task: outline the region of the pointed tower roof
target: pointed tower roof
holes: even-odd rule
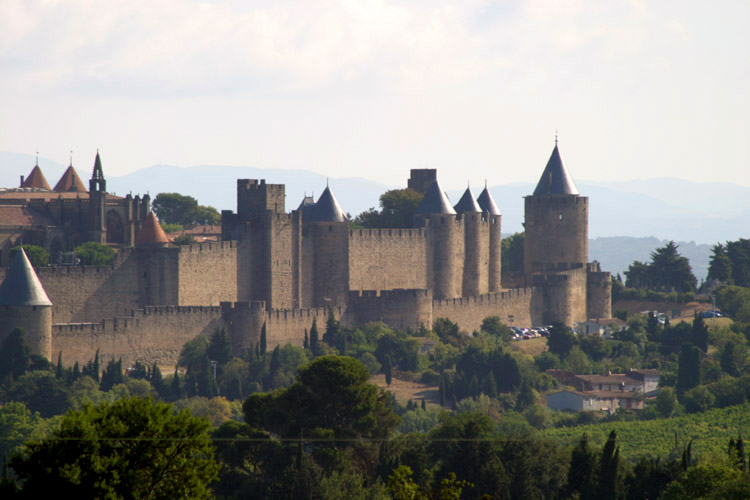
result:
[[[93,166],[92,176],[89,182],[89,192],[106,192],[106,182],[104,178],[101,161],[98,149],[97,150],[94,167]]]
[[[166,246],[169,242],[167,237],[153,212],[149,212],[142,226],[135,239],[135,245]]]
[[[555,146],[533,195],[580,195],[569,173],[564,164],[560,155],[556,140]]]
[[[455,211],[459,213],[464,212],[480,212],[482,211],[475,198],[468,185],[466,190],[459,201],[454,207]]]
[[[50,191],[52,191],[41,169],[37,164],[23,182],[20,187],[23,188],[33,188],[44,189]]]
[[[71,164],[66,170],[56,185],[53,191],[60,192],[87,192],[85,186]]]
[[[329,187],[327,186],[313,208],[310,220],[316,222],[343,222],[348,220],[345,213],[341,208]]]
[[[456,214],[456,212],[450,204],[444,192],[440,186],[438,181],[436,178],[431,184],[422,200],[414,212],[416,214]]]
[[[297,210],[301,212],[303,221],[309,221],[312,217],[312,213],[314,209],[315,205],[314,197],[305,195]]]
[[[483,212],[487,213],[491,215],[502,215],[493,198],[486,184],[484,189],[477,199],[477,201]]]
[[[17,253],[7,273],[3,282],[0,286],[0,305],[21,306],[53,306],[40,282],[23,248],[21,248]]]

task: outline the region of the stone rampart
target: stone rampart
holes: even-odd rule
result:
[[[424,227],[415,229],[358,229],[349,231],[349,290],[423,289],[428,287],[428,272],[426,262],[426,239]]]
[[[448,318],[459,325],[461,330],[471,332],[479,329],[483,319],[489,316],[498,316],[503,323],[510,324],[509,316],[513,315],[513,324],[526,327],[541,325],[543,316],[543,298],[540,290],[533,288],[518,288],[493,293],[483,294],[478,296],[436,300],[433,301],[433,318]]]
[[[195,304],[218,305],[223,301],[237,301],[237,241],[227,241],[225,242],[210,242],[183,246],[179,247],[178,261],[179,277],[179,304]]]
[[[161,366],[172,366],[177,363],[181,349],[185,343],[199,335],[210,336],[215,330],[226,326],[223,320],[221,307],[187,306],[160,306],[130,311],[129,315],[109,319],[94,323],[78,323],[56,324],[52,326],[52,356],[54,360],[61,351],[64,365],[71,366],[76,362],[83,364],[94,358],[98,348],[102,364],[112,358],[117,359],[122,358],[124,366],[130,366],[138,361],[148,364],[156,363]]]

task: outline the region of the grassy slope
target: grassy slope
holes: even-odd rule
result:
[[[711,451],[725,451],[731,437],[736,439],[741,429],[743,436],[750,436],[750,403],[738,406],[710,410],[704,413],[645,421],[602,423],[568,428],[548,429],[543,432],[544,436],[569,444],[575,444],[585,431],[594,447],[601,448],[613,428],[617,433],[621,452],[627,459],[632,460],[644,455],[659,456],[666,458],[675,450],[675,431],[678,439],[678,455],[691,439],[693,440],[692,450],[694,458]]]

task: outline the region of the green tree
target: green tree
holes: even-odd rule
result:
[[[353,221],[356,225],[368,228],[407,228],[412,226],[413,214],[423,197],[423,195],[407,188],[408,189],[400,189],[390,190],[381,195],[379,201],[380,207],[380,211],[370,209],[357,216]]]
[[[116,257],[116,253],[114,249],[100,243],[91,241],[93,242],[87,242],[74,248],[75,255],[83,265],[99,265],[103,266],[112,264]]]
[[[267,350],[267,328],[265,320],[264,322],[261,329],[260,338],[260,352],[261,356],[266,354]]]
[[[650,267],[653,286],[666,291],[673,290],[680,292],[694,291],[697,284],[697,280],[693,274],[688,259],[680,255],[677,250],[678,246],[673,241],[669,241],[664,247],[658,248],[651,254],[651,262]]]
[[[658,411],[663,417],[668,418],[673,414],[677,407],[677,400],[674,389],[670,387],[662,387],[657,394],[655,404]]]
[[[596,498],[603,500],[614,500],[620,497],[620,493],[622,488],[621,484],[619,456],[619,448],[616,443],[617,436],[614,430],[610,434],[607,441],[604,446],[600,457],[598,469],[597,492]]]
[[[181,234],[173,239],[172,242],[175,245],[181,246],[186,245],[191,245],[196,243],[196,240],[194,236],[190,234]]]
[[[214,450],[208,434],[208,422],[191,416],[186,409],[174,414],[171,405],[147,399],[128,398],[112,403],[107,403],[97,406],[85,405],[82,410],[65,414],[49,440],[27,442],[22,454],[11,461],[11,465],[21,482],[24,496],[40,498],[51,496],[60,496],[66,498],[115,498],[190,499],[211,497],[207,486],[216,476],[218,467],[213,458]]]
[[[581,439],[573,450],[570,462],[570,467],[568,473],[566,491],[572,498],[574,494],[578,494],[581,499],[586,499],[593,498],[595,481],[596,467],[596,456],[589,444],[587,435],[584,433]]]
[[[180,224],[184,226],[199,224],[218,224],[220,220],[220,215],[215,208],[199,205],[195,198],[177,193],[159,193],[154,199],[152,204],[154,212],[158,218],[160,222],[170,224]]]
[[[701,350],[688,342],[682,345],[679,356],[678,364],[677,387],[678,394],[682,394],[686,391],[695,387],[700,383],[701,377],[700,360],[701,362]]]
[[[317,326],[317,318],[314,318],[310,331],[310,348],[312,352],[313,356],[318,356],[320,353],[319,338],[319,334]]]
[[[224,328],[217,328],[212,335],[207,348],[206,347],[206,352],[210,360],[217,362],[220,367],[222,367],[232,359],[232,351],[230,339]]]
[[[714,279],[728,284],[732,284],[732,263],[725,246],[719,243],[718,243],[712,247],[712,254],[709,262],[708,277],[710,279]]]
[[[651,274],[649,265],[639,261],[634,261],[625,272],[626,279],[625,281],[625,285],[630,288],[651,288]]]
[[[750,239],[741,239],[727,242],[726,247],[727,254],[731,262],[732,276],[732,280],[735,285],[746,287],[750,286]]]
[[[501,258],[501,267],[503,272],[524,272],[524,247],[525,233],[521,232],[502,239]]]
[[[696,314],[692,324],[691,335],[691,342],[705,353],[708,351],[709,331],[705,323],[703,318],[700,314]]]
[[[559,322],[556,322],[551,325],[547,342],[548,344],[549,352],[563,357],[568,354],[573,347],[578,343],[575,335],[569,327]]]
[[[31,362],[31,350],[25,341],[25,333],[23,329],[19,328],[15,328],[6,338],[0,348],[0,379],[4,378],[10,375],[16,380],[29,370]]]
[[[505,343],[509,342],[513,335],[513,331],[506,325],[502,323],[501,319],[497,316],[490,316],[483,319],[480,330],[496,337]]]
[[[47,265],[49,261],[49,254],[44,248],[34,245],[22,245],[27,256],[33,267],[38,268]],[[10,256],[13,259],[22,246],[16,246],[11,249]]]
[[[392,381],[392,364],[390,355],[387,355],[383,364],[383,371],[385,375],[385,380],[387,385],[390,386]]]

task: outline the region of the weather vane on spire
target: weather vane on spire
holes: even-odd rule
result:
[[[555,134],[555,144],[557,147],[558,141],[558,132],[556,129]]]

